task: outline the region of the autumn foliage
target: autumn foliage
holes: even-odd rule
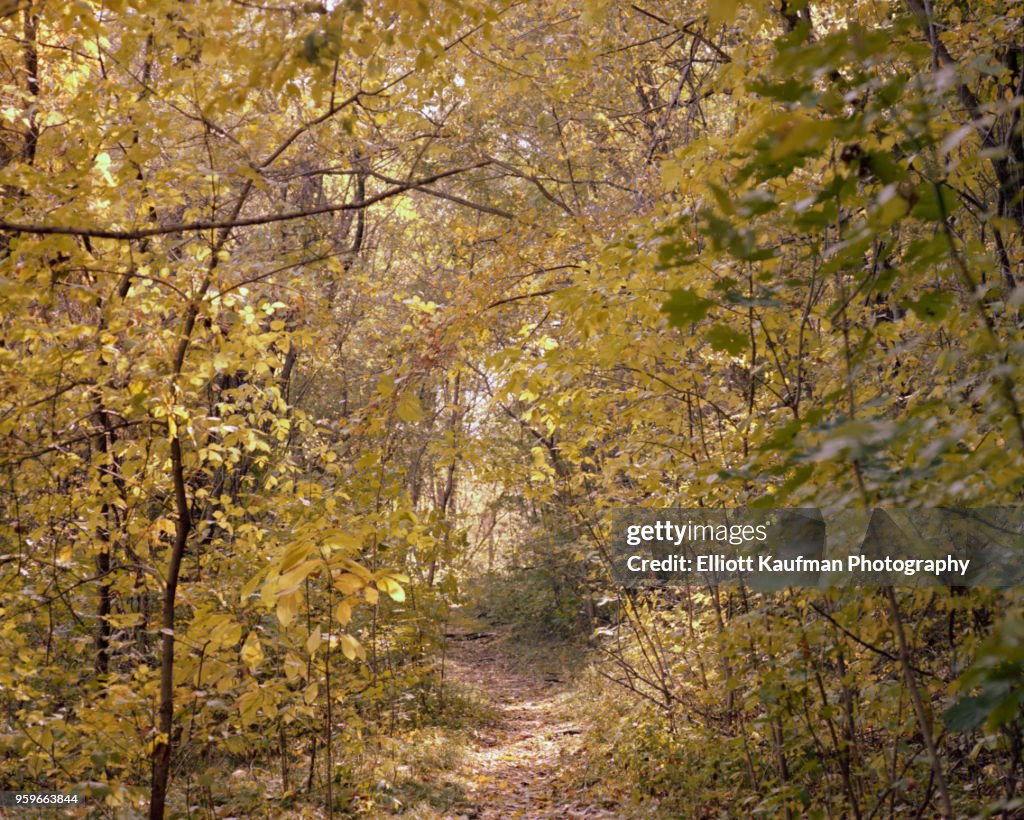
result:
[[[0,6],[0,790],[82,791],[97,812],[284,814],[305,805],[331,812],[383,812],[371,764],[386,742],[444,710],[443,647],[452,609],[474,591],[480,610],[592,641],[588,738],[604,774],[668,816],[929,816],[1020,811],[1024,681],[1018,592],[951,588],[755,594],[735,586],[630,594],[610,582],[607,512],[618,506],[961,506],[1019,503],[1024,465],[1024,135],[1024,7],[1014,3],[899,0],[728,2],[377,0],[316,3],[164,0],[23,0]],[[264,774],[244,789],[225,777],[244,764]]]

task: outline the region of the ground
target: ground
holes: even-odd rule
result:
[[[358,769],[339,757],[338,772],[348,772],[351,780],[335,780],[335,813],[328,816],[321,791],[286,808],[281,803],[267,804],[262,795],[278,795],[283,788],[275,770],[240,766],[228,775],[229,788],[219,790],[231,799],[206,806],[193,794],[194,817],[285,817],[308,820],[357,816],[405,818],[409,820],[510,820],[514,818],[558,818],[584,820],[618,820],[657,816],[655,806],[638,807],[598,769],[598,761],[585,742],[587,728],[576,719],[584,712],[578,684],[587,657],[580,643],[514,640],[501,628],[468,618],[448,633],[443,660],[443,696],[430,704],[431,720],[379,737]]]
[[[464,804],[447,816],[495,820],[499,818],[617,818],[625,816],[625,809],[608,797],[588,788],[588,755],[582,744],[582,727],[573,719],[572,667],[558,647],[513,647],[505,634],[494,631],[457,631],[449,636],[446,674],[454,684],[472,690],[493,707],[495,719],[471,732],[456,774],[466,787]]]

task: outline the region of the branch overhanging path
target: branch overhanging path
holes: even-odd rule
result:
[[[406,192],[423,188],[437,181],[490,165],[490,159],[398,184],[380,193],[354,202],[335,203],[323,206],[233,219],[210,219],[133,229],[115,229],[11,222],[0,219],[0,230],[17,233],[40,235],[64,235],[102,239],[133,241],[154,236],[210,230],[228,231],[236,228],[262,225],[345,211],[361,210]]]

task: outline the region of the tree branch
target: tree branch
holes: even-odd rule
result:
[[[132,230],[18,223],[0,220],[0,230],[37,235],[63,235],[131,241],[153,236],[210,230],[230,230],[237,228],[282,222],[312,216],[352,210],[360,210],[410,190],[418,189],[433,182],[492,164],[489,159],[474,164],[453,169],[398,185],[373,196],[353,202],[337,203],[319,207],[243,218],[220,220],[203,220],[142,228]]]
[[[483,212],[491,214],[510,220],[515,219],[515,215],[510,212],[491,206],[474,202],[459,196],[419,185],[412,189],[427,195],[443,199]],[[374,171],[367,171],[369,175],[384,182],[395,185],[401,185],[408,184],[399,180]]]

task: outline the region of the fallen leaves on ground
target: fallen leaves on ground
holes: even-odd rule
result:
[[[577,764],[582,742],[581,730],[569,710],[570,686],[558,675],[533,663],[522,663],[508,648],[506,638],[499,634],[454,634],[449,651],[450,676],[457,682],[476,690],[493,705],[499,717],[493,726],[474,732],[459,771],[468,786],[467,798],[473,808],[451,817],[490,820],[501,818],[608,818],[623,816],[617,805],[594,805],[597,799],[585,790]]]

